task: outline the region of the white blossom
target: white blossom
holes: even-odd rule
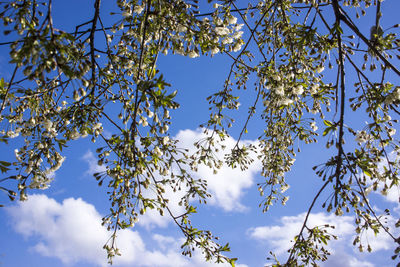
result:
[[[236,24],[237,20],[237,18],[231,15],[228,17],[228,23],[231,24]]]
[[[53,122],[50,120],[46,119],[42,124],[46,131],[50,131],[51,130],[53,126]]]
[[[79,132],[75,129],[70,133],[69,137],[70,139],[75,140],[79,138],[80,136]]]
[[[242,43],[240,42],[238,42],[234,45],[233,50],[234,52],[238,52],[241,48],[242,47]]]
[[[144,6],[142,6],[136,5],[133,10],[133,12],[137,14],[141,14],[144,9]]]
[[[220,51],[218,47],[213,47],[211,50],[212,55],[219,53]]]
[[[121,14],[125,17],[129,17],[133,15],[132,14],[130,11],[126,11]]]
[[[215,30],[216,33],[221,36],[229,34],[229,29],[225,27],[216,27]]]
[[[297,95],[301,95],[304,91],[303,86],[301,85],[297,85],[297,86],[293,88],[293,93]]]
[[[7,137],[11,138],[15,138],[19,136],[19,134],[20,133],[9,130],[8,132],[7,130],[7,134],[6,132]]]
[[[148,122],[146,117],[141,117],[138,123],[143,125],[143,127],[144,127],[148,126]]]
[[[279,86],[275,88],[275,93],[280,96],[283,96],[285,92],[284,91],[284,87],[281,83]]]
[[[170,141],[168,140],[170,140],[168,136],[164,136],[162,140],[162,144],[165,145]]]
[[[395,135],[396,131],[396,129],[392,128],[391,127],[388,131],[388,135],[391,136]]]
[[[317,93],[319,88],[319,84],[313,84],[310,89],[310,94],[313,95]]]
[[[233,43],[233,38],[229,36],[227,36],[223,39],[222,44],[224,44],[224,45]]]
[[[319,74],[320,73],[324,70],[324,66],[323,65],[318,65],[320,66],[317,66],[316,70]]]
[[[193,50],[189,52],[188,55],[190,58],[194,58],[199,57],[199,53]]]
[[[237,24],[234,28],[235,31],[238,31],[242,29],[244,25],[245,24]]]
[[[367,142],[367,141],[371,139],[371,136],[370,135],[365,132],[367,131],[357,131],[356,138],[355,137],[356,142],[361,143]]]
[[[289,189],[290,187],[290,185],[286,184],[282,186],[281,187],[281,193],[283,193]]]
[[[169,128],[170,127],[166,124],[165,124],[162,129],[162,132],[167,132]]]
[[[272,79],[279,82],[280,80],[281,82],[281,78],[279,74],[273,74],[272,77]]]
[[[158,148],[160,147],[155,146],[153,152],[157,157],[161,157],[163,154],[163,152]]]
[[[237,31],[233,33],[232,38],[237,39],[241,38],[243,34],[243,31]]]
[[[93,125],[93,130],[96,130],[102,128],[102,123],[97,123]]]
[[[390,121],[392,119],[390,115],[386,114],[385,115],[383,119],[385,121]]]
[[[22,162],[22,160],[20,156],[19,155],[19,150],[17,149],[15,149],[14,152],[16,159],[20,162]]]
[[[169,118],[169,111],[170,110],[166,109],[165,108],[163,117],[167,119]]]
[[[176,29],[177,32],[186,32],[187,30],[186,26],[182,25],[178,25]]]
[[[318,128],[316,124],[316,122],[312,122],[311,124],[310,122],[310,126],[311,128],[314,132],[318,130]]]
[[[284,98],[286,99],[279,100],[278,103],[280,105],[285,106],[289,105],[293,103],[293,100],[288,98]]]
[[[215,3],[213,4],[213,8],[217,9],[218,8],[222,6],[222,5]]]

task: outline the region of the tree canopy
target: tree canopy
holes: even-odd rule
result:
[[[119,253],[115,241],[118,230],[131,227],[146,210],[155,209],[162,215],[171,217],[185,238],[182,248],[183,255],[191,255],[193,249],[200,249],[207,260],[234,263],[236,259],[225,256],[230,246],[218,243],[218,238],[206,229],[201,231],[191,224],[190,215],[196,212],[196,202],[205,203],[210,195],[205,180],[194,178],[191,173],[203,164],[216,172],[225,163],[239,171],[248,168],[254,153],[261,162],[264,181],[257,185],[261,196],[260,209],[266,213],[273,203],[288,201],[285,174],[290,171],[299,148],[317,142],[333,156],[328,161],[314,167],[315,177],[323,182],[308,210],[309,215],[322,192],[330,192],[330,197],[322,202],[322,207],[338,216],[348,212],[355,217],[356,227],[354,244],[363,250],[360,237],[366,229],[387,233],[398,246],[392,259],[397,260],[400,252],[400,238],[384,224],[384,216],[393,213],[389,208],[382,213],[370,203],[369,191],[379,191],[383,194],[399,185],[399,141],[395,134],[400,112],[399,60],[400,42],[397,35],[400,24],[387,26],[380,7],[394,2],[379,0],[255,0],[244,1],[222,0],[115,0],[116,13],[101,9],[104,1],[94,0],[90,19],[77,25],[57,25],[53,23],[52,0],[12,0],[0,2],[0,17],[3,22],[0,45],[9,52],[9,64],[12,75],[0,79],[0,142],[4,148],[14,138],[19,147],[15,152],[15,160],[0,160],[1,177],[0,188],[12,199],[26,200],[30,191],[47,188],[52,180],[52,174],[60,168],[64,160],[63,149],[77,139],[89,136],[96,148],[99,165],[105,166],[106,171],[94,174],[100,186],[108,187],[110,213],[102,219],[112,236],[105,246],[110,261]],[[191,58],[224,55],[231,58],[229,73],[220,89],[208,97],[209,120],[199,123],[207,136],[195,144],[194,154],[171,137],[169,126],[175,121],[169,112],[181,106],[174,97],[179,93],[157,64],[158,59],[169,54],[177,54]],[[329,253],[324,247],[333,236],[329,231],[330,226],[309,228],[307,224],[308,214],[284,262],[271,260],[278,266],[292,266],[314,264],[327,259]],[[165,195],[166,188],[184,193],[180,203],[185,209],[184,214],[174,214]],[[262,120],[256,145],[240,143],[248,131],[248,122],[255,119]],[[224,158],[217,158],[217,152],[225,149],[221,144],[230,134],[230,127],[241,124],[236,145],[228,149]],[[244,121],[235,121],[240,102],[239,90],[246,90],[246,101],[252,102]],[[362,125],[350,119],[354,115],[368,122]],[[370,19],[370,25],[361,25],[364,16]],[[325,129],[320,137],[317,132],[318,127]],[[106,128],[110,135],[103,134]]]

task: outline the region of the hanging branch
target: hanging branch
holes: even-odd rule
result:
[[[340,118],[338,123],[339,127],[339,136],[337,144],[338,148],[337,160],[336,167],[335,175],[336,179],[335,192],[335,207],[337,207],[338,201],[338,196],[339,192],[342,167],[343,146],[344,141],[343,138],[344,133],[343,128],[344,124],[345,100],[345,79],[344,60],[341,35],[343,34],[340,31],[340,12],[338,2],[337,0],[333,0],[333,7],[336,19],[336,37],[338,42],[339,58],[339,64],[338,68],[340,73],[340,99],[341,97],[340,106]],[[338,87],[338,84],[335,86]]]

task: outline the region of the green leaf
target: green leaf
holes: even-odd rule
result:
[[[237,260],[237,258],[231,258],[230,260],[229,258],[229,263],[230,263],[232,267],[235,267],[235,263]]]
[[[325,136],[329,133],[332,128],[326,128],[323,132],[323,136]]]
[[[188,210],[188,213],[197,213],[197,211],[195,207],[191,206],[190,206]]]
[[[366,170],[363,170],[363,173],[369,177],[371,177],[372,176],[370,172]]]
[[[331,127],[333,126],[333,123],[331,121],[325,120],[323,122],[326,126]]]

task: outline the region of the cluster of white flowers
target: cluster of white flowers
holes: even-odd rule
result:
[[[319,73],[320,73],[324,70],[324,66],[322,65],[318,65],[320,66],[317,66],[315,70]]]
[[[289,189],[290,187],[290,185],[286,184],[285,184],[281,186],[281,193],[283,193]]]
[[[143,12],[144,8],[144,4],[140,5],[136,5],[133,10],[133,12],[137,14],[141,14]]]
[[[288,98],[286,98],[278,100],[277,105],[280,106],[287,106],[293,103],[293,100]]]
[[[46,119],[42,122],[43,128],[47,131],[43,133],[43,137],[44,136],[52,138],[56,137],[57,135],[58,134],[53,122],[51,120],[47,119]]]
[[[199,53],[197,51],[193,50],[191,50],[188,54],[188,55],[190,58],[194,58],[199,57]]]
[[[276,95],[280,96],[284,96],[285,93],[283,84],[279,84],[278,86],[274,88],[274,91]]]
[[[319,84],[316,83],[314,84],[310,87],[310,94],[313,95],[317,93],[319,88]]]
[[[395,102],[400,100],[400,87],[399,87],[395,89],[392,93],[387,96],[386,97],[384,101],[385,104],[389,105],[394,103]]]
[[[93,125],[92,128],[94,132],[94,135],[97,137],[99,134],[103,132],[103,130],[102,123],[97,123]]]
[[[139,122],[138,123],[142,125],[144,127],[148,126],[148,124],[147,117],[145,117],[141,116]]]
[[[6,136],[9,138],[14,138],[18,137],[21,130],[21,128],[18,128],[14,131],[10,130],[6,132]]]
[[[364,143],[372,139],[372,136],[365,131],[364,130],[362,131],[357,131],[356,138],[355,137],[356,142],[361,143],[359,144]]]
[[[187,27],[183,25],[179,24],[178,23],[176,30],[177,32],[181,33],[182,32],[186,32],[187,31]]]
[[[164,124],[160,131],[161,134],[162,132],[162,134],[167,132],[169,128],[168,124]]]
[[[44,190],[48,188],[49,188],[50,184],[53,179],[45,175],[38,174],[33,176],[31,182],[29,186],[29,188],[40,189]],[[21,197],[21,201],[25,200],[26,199],[22,199],[22,195]]]
[[[299,84],[300,85],[298,85],[293,88],[293,94],[300,95],[304,92],[303,86]]]
[[[155,146],[153,150],[154,155],[158,156],[156,157],[160,157],[164,154],[163,153],[159,148],[158,146]]]
[[[28,121],[25,122],[25,126],[28,127],[32,127],[36,126],[36,122],[35,118],[31,117]]]
[[[74,128],[73,131],[72,130],[69,134],[69,139],[75,140],[81,137],[80,133],[78,132],[76,128]]]
[[[310,126],[311,128],[314,132],[318,130],[318,126],[316,125],[316,121],[315,123],[314,121],[310,123]]]
[[[215,28],[215,30],[216,34],[222,36],[227,35],[231,32],[230,31],[227,27],[221,26],[219,26]]]
[[[232,24],[236,24],[237,22],[237,18],[231,15],[229,15],[227,19],[228,23],[232,25]]]
[[[163,145],[167,145],[167,144],[170,140],[171,139],[167,136],[164,136],[162,139],[162,143]]]
[[[61,167],[66,158],[66,157],[61,156],[58,152],[56,152],[54,157],[55,159],[55,164],[45,171],[45,174],[49,176],[56,171]]]
[[[33,153],[33,151],[29,151],[30,156],[29,159],[28,164],[25,169],[25,172],[29,174],[31,173],[34,168],[36,169],[40,167],[41,163],[43,162],[42,158],[34,156]],[[19,152],[21,153],[25,152],[23,151]]]
[[[395,135],[396,131],[397,130],[393,128],[389,128],[391,129],[388,129],[388,135],[391,136]]]

